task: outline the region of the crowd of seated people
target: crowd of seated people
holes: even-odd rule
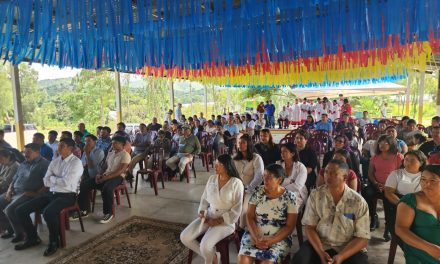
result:
[[[378,227],[377,200],[383,200],[385,215],[385,241],[395,237],[408,258],[427,260],[419,263],[437,263],[426,261],[438,260],[439,241],[428,232],[422,220],[438,226],[438,219],[433,218],[438,207],[437,197],[440,171],[437,165],[430,165],[440,153],[440,118],[434,117],[428,131],[423,131],[412,118],[404,117],[401,122],[394,120],[380,120],[376,125],[365,111],[361,119],[352,119],[348,100],[342,99],[336,123],[329,118],[335,106],[327,99],[325,105],[321,100],[313,113],[309,110],[292,140],[281,144],[274,143],[271,131],[275,108],[271,106],[257,115],[226,113],[205,119],[202,114],[186,117],[182,114],[179,119],[171,119],[172,113],[168,113],[169,119],[160,125],[155,117],[149,125],[141,123],[135,136],[127,135],[124,123],[118,123],[113,136],[110,127],[97,127],[95,136],[87,131],[84,123],[78,124],[78,132],[62,131],[59,142],[55,130],[48,132],[48,142],[44,144],[44,134],[35,133],[31,144],[26,145],[23,158],[4,143],[0,147],[0,221],[1,237],[17,243],[15,249],[20,250],[42,243],[29,216],[34,212],[41,212],[49,228],[49,244],[43,255],[52,255],[60,247],[57,213],[78,201],[81,211],[70,216],[73,221],[90,213],[90,190],[98,189],[102,192],[103,208],[101,223],[113,221],[113,197],[116,186],[132,180],[134,166],[146,159],[145,167],[151,168],[149,157],[155,148],[163,149],[160,161],[171,179],[182,178],[187,168],[203,150],[203,137],[209,137],[215,154],[212,158],[215,165],[215,174],[209,178],[202,196],[197,218],[181,234],[182,243],[204,258],[205,263],[219,263],[220,257],[215,248],[216,243],[235,232],[241,235],[241,245],[238,256],[238,263],[251,263],[258,260],[262,263],[280,263],[289,255],[293,263],[367,263],[366,247],[372,231]],[[303,243],[295,254],[289,254],[292,244],[292,236],[300,213],[308,240]],[[324,153],[318,153],[312,144],[317,131],[330,137]],[[409,220],[399,220],[399,213],[411,215]],[[315,106],[305,101],[302,105]],[[288,106],[281,110],[289,113]],[[279,124],[284,128],[284,118]],[[432,216],[422,214],[430,211]]]

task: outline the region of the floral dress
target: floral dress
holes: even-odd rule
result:
[[[275,234],[286,225],[288,214],[296,214],[298,211],[296,201],[296,194],[286,189],[284,193],[280,197],[272,199],[267,197],[264,190],[264,186],[259,186],[252,194],[248,204],[256,204],[256,222],[260,235],[265,236],[270,236]],[[289,234],[284,240],[272,245],[267,250],[257,249],[249,231],[246,231],[242,237],[239,255],[250,256],[260,260],[269,260],[275,263],[281,263],[289,251],[292,246],[292,238]]]

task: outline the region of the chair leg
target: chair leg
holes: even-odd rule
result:
[[[65,230],[70,230],[70,223],[68,215],[64,217],[65,225]],[[79,215],[80,215],[80,210],[76,210]],[[70,212],[66,212],[67,214]]]
[[[185,169],[185,171],[187,183],[189,183],[189,166],[187,165]]]
[[[192,263],[193,255],[193,251],[190,249],[189,248],[188,261],[187,263],[190,264]]]
[[[221,263],[224,264],[229,264],[229,247],[228,243],[220,243],[220,245],[216,246],[216,250],[220,253],[221,259]]]
[[[125,185],[125,194],[127,198],[127,203],[128,201],[129,208],[131,208],[131,204],[129,195],[127,187]]]
[[[94,212],[95,203],[97,191],[95,188],[92,193],[92,207],[91,211]]]
[[[115,206],[116,200],[115,202],[115,197],[113,197],[112,208],[112,213],[115,218],[116,215],[115,213],[116,209],[115,211],[116,204]]]
[[[397,241],[395,237],[393,236],[391,241],[390,244],[389,254],[387,264],[393,264],[394,262],[396,252],[397,248]]]
[[[137,194],[138,180],[139,172],[136,173],[135,184],[135,188],[134,193]]]
[[[209,171],[209,157],[206,153],[204,156],[206,167],[208,173]]]
[[[162,188],[165,189],[164,182],[164,174],[161,172],[159,172],[160,178],[161,176]]]
[[[81,228],[81,231],[84,232],[85,232],[85,231],[82,218],[81,214],[79,212],[79,220]]]
[[[114,193],[115,193],[117,205],[120,205],[120,191],[117,189],[115,189]]]
[[[67,227],[65,226],[66,222],[65,218],[66,216],[63,210],[59,215],[60,231],[60,246],[64,248],[66,245],[65,229]]]
[[[194,161],[193,161],[191,166],[193,171],[194,178],[196,178],[196,173]]]
[[[215,160],[212,154],[211,156],[211,163],[213,170],[214,168],[214,160]]]
[[[150,185],[152,185],[156,196],[158,195],[157,184],[157,176],[156,172],[154,172],[149,175],[150,181]]]

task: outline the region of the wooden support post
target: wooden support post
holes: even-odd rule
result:
[[[116,108],[116,118],[118,123],[121,122],[122,122],[122,104],[121,93],[120,74],[118,71],[115,71],[115,90]]]
[[[17,149],[24,150],[24,124],[22,107],[21,94],[18,65],[11,65],[11,76],[13,96],[14,109],[15,127],[16,136],[17,142]],[[11,125],[11,130],[13,127]]]
[[[419,100],[418,119],[418,123],[421,124],[422,124],[423,118],[423,111],[424,95],[425,77],[425,72],[420,72],[419,92]]]
[[[204,106],[205,114],[204,112],[205,117],[209,117],[208,114],[208,90],[206,84],[204,87]]]
[[[410,90],[412,81],[413,73],[410,71],[408,75],[407,80],[405,100],[405,115],[408,116],[410,115]]]

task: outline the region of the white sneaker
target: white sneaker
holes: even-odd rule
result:
[[[114,217],[113,214],[108,214],[104,215],[102,219],[100,221],[101,224],[105,224],[108,223],[113,220]]]

